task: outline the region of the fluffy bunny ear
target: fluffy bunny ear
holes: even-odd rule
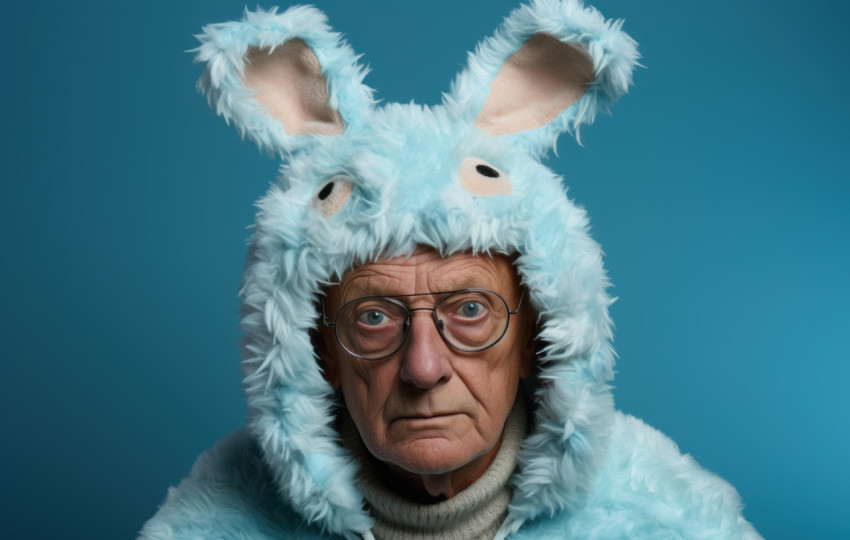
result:
[[[565,131],[576,132],[580,125],[592,122],[598,111],[606,111],[628,88],[632,79],[632,71],[639,57],[634,40],[620,30],[623,21],[607,21],[592,7],[585,8],[579,0],[535,0],[512,12],[492,37],[485,39],[469,57],[468,66],[455,80],[449,93],[444,96],[444,103],[454,116],[472,121],[477,128],[492,136],[509,135],[536,152],[544,152],[555,145],[558,136]]]
[[[253,139],[259,146],[283,155],[303,147],[318,136],[338,135],[360,123],[373,107],[372,90],[361,83],[367,71],[357,64],[357,57],[346,43],[328,27],[323,13],[309,6],[295,6],[278,15],[277,10],[251,12],[246,9],[243,20],[206,26],[198,37],[201,44],[195,51],[197,61],[206,63],[206,68],[198,83],[199,90],[206,94],[211,107],[229,123],[233,122],[241,136]]]

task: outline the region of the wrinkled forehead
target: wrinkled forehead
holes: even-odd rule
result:
[[[491,290],[501,295],[510,302],[518,299],[520,286],[518,276],[513,264],[513,257],[498,253],[474,254],[468,251],[445,255],[432,248],[420,245],[409,255],[380,259],[374,262],[357,266],[344,273],[338,283],[328,288],[329,299],[334,305],[365,296],[396,296],[427,293],[438,293],[470,288],[479,288]]]

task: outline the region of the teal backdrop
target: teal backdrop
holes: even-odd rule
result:
[[[245,421],[238,365],[237,293],[255,201],[274,178],[277,166],[212,113],[193,87],[201,69],[187,52],[202,25],[241,17],[243,4],[235,1],[183,0],[176,2],[13,2],[3,6],[2,61],[3,140],[0,198],[2,320],[0,537],[8,539],[132,538],[199,453]],[[850,220],[848,66],[850,3],[836,1],[718,0],[710,2],[599,0],[595,4],[607,17],[622,18],[644,55],[631,92],[583,133],[583,147],[564,136],[549,164],[563,176],[573,198],[588,209],[619,299],[613,307],[619,358],[615,394],[619,408],[664,431],[699,462],[737,486],[746,505],[744,514],[766,538],[848,538],[850,410]],[[373,70],[366,80],[384,100],[436,104],[475,43],[495,28],[515,0],[398,2],[316,0]]]

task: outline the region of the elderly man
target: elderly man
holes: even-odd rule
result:
[[[741,514],[739,496],[729,484],[701,468],[658,431],[614,409],[610,388],[614,362],[601,248],[589,237],[586,213],[566,198],[560,179],[538,161],[558,135],[588,122],[626,91],[637,55],[634,41],[577,0],[538,0],[513,12],[492,38],[483,41],[438,108],[390,104],[377,109],[353,51],[326,27],[323,15],[311,7],[246,14],[243,21],[206,27],[197,56],[208,65],[200,83],[215,110],[258,144],[285,157],[281,179],[260,202],[243,288],[243,373],[249,416],[246,430],[226,438],[200,460],[142,531],[142,538],[759,538]]]
[[[514,268],[507,256],[476,256],[462,252],[445,258],[432,249],[419,248],[413,255],[360,266],[346,273],[339,284],[330,289],[325,307],[336,314],[334,322],[325,321],[320,346],[327,378],[333,386],[341,388],[346,410],[357,430],[347,442],[376,479],[364,493],[374,509],[390,522],[403,505],[402,498],[428,503],[452,498],[481,478],[499,454],[501,474],[480,485],[478,505],[490,504],[491,537],[507,513],[509,494],[507,484],[525,428],[524,407],[520,403],[513,416],[508,446],[501,447],[506,422],[516,400],[520,379],[530,376],[534,351],[533,315],[524,299]],[[359,438],[368,452],[357,452]]]

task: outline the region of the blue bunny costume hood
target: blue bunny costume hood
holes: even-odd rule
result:
[[[702,469],[663,435],[615,409],[610,388],[614,366],[608,288],[600,247],[589,237],[587,213],[567,198],[561,179],[539,161],[564,132],[575,133],[627,91],[638,55],[634,41],[594,9],[572,0],[537,0],[512,12],[495,34],[479,45],[439,106],[376,105],[353,50],[327,27],[324,15],[311,6],[245,13],[244,20],[205,27],[196,58],[207,65],[199,84],[213,109],[244,136],[284,159],[279,180],[260,201],[242,288],[243,376],[249,411],[247,427],[200,457],[189,478],[170,490],[166,502],[142,530],[141,538],[240,538],[323,537],[370,538],[373,523],[356,482],[357,466],[342,445],[334,423],[339,405],[334,391],[322,375],[309,333],[319,324],[321,290],[355,265],[411,253],[421,244],[448,254],[464,251],[514,254],[518,273],[539,318],[539,340],[544,344],[537,356],[532,390],[527,393],[530,425],[511,482],[513,497],[499,538],[758,538],[741,514],[739,496],[729,484]]]

